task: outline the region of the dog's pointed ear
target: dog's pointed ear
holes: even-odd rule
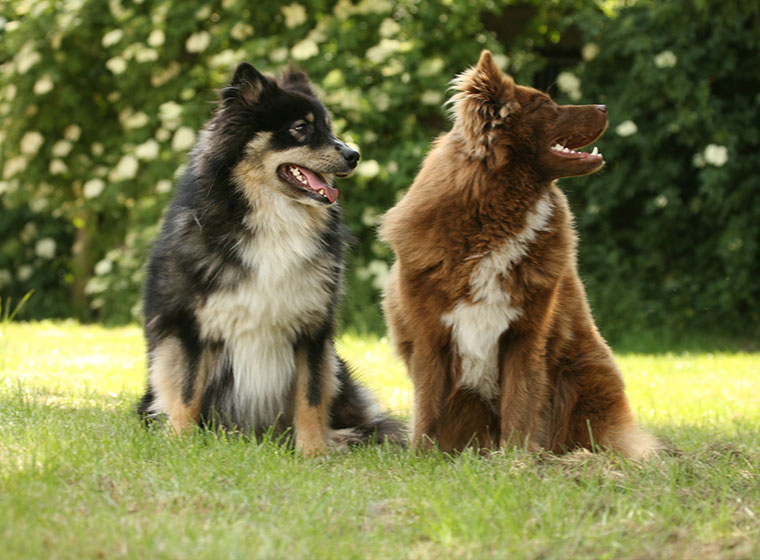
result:
[[[509,115],[520,108],[515,96],[515,83],[513,78],[500,70],[489,50],[483,50],[477,64],[456,77],[452,83],[453,89],[459,90],[450,100],[457,125],[473,148],[477,157],[483,157],[490,143],[490,133],[497,124],[502,124]]]
[[[280,88],[294,90],[305,94],[314,97],[315,95],[312,84],[306,74],[291,64],[279,80]]]
[[[253,104],[257,103],[264,97],[274,92],[278,87],[276,83],[262,74],[257,69],[247,62],[242,62],[237,68],[230,84],[223,89],[221,93],[221,97],[224,104],[236,103]]]

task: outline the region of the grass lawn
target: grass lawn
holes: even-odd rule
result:
[[[536,456],[515,452],[450,457],[437,454],[421,456],[393,448],[367,448],[314,460],[301,458],[286,448],[198,432],[179,438],[141,428],[132,409],[146,380],[144,345],[137,327],[113,329],[46,322],[31,324],[0,324],[0,557],[6,560],[48,558],[336,558],[409,559],[470,558],[760,558],[760,354],[706,354],[619,355],[632,401],[642,423],[681,452],[636,465],[613,455],[576,453],[564,457]],[[387,406],[407,418],[411,412],[411,387],[386,341],[346,335],[340,341],[340,349]]]

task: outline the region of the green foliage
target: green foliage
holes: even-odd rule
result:
[[[210,117],[217,92],[239,61],[248,60],[265,72],[276,73],[291,60],[309,73],[333,115],[337,134],[360,147],[363,159],[354,177],[342,183],[341,200],[358,243],[352,251],[344,319],[358,330],[382,330],[379,290],[393,255],[374,235],[378,218],[410,184],[433,138],[450,127],[443,107],[450,79],[476,61],[482,47],[503,52],[487,24],[512,1],[296,0],[287,5],[231,0],[204,2],[97,0],[25,2],[0,4],[0,251],[0,294],[18,298],[32,288],[38,293],[23,310],[31,317],[70,316],[120,322],[137,318],[144,263],[178,172],[199,127]],[[581,236],[581,265],[603,331],[614,339],[627,331],[655,326],[676,330],[735,325],[736,331],[759,332],[757,315],[760,211],[752,202],[759,163],[760,123],[758,6],[741,1],[599,2],[592,0],[530,1],[534,15],[501,62],[523,84],[547,63],[540,50],[556,44],[572,21],[585,32],[587,59],[574,72],[580,79],[580,92],[568,73],[557,80],[564,94],[610,105],[611,129],[599,144],[610,165],[598,176],[563,182],[576,208]],[[625,121],[635,122],[637,133],[623,137],[615,131]]]
[[[759,354],[621,355],[620,366],[627,373],[628,393],[642,423],[681,451],[644,462],[628,461],[611,454],[574,453],[560,457],[511,451],[483,455],[470,451],[454,457],[434,452],[422,454],[377,446],[308,460],[281,446],[200,430],[178,438],[160,430],[144,430],[133,410],[145,383],[144,339],[138,327],[108,329],[65,321],[0,325],[0,537],[4,560],[48,558],[192,558],[437,559],[693,558],[746,559],[760,557],[760,431],[760,385],[756,382]],[[338,341],[341,354],[365,371],[367,387],[379,395],[381,404],[407,416],[411,411],[411,387],[401,362],[393,356],[389,343],[370,338],[343,337]]]
[[[604,171],[583,181],[573,180],[562,183],[572,198],[581,234],[580,263],[597,315],[607,335],[617,340],[632,329],[649,328],[661,333],[708,332],[737,336],[756,342],[760,331],[760,282],[760,208],[757,203],[760,162],[760,5],[750,2],[676,0],[671,2],[639,2],[611,18],[587,11],[575,20],[585,33],[587,59],[578,69],[584,102],[608,103],[611,128],[598,144],[608,163]]]
[[[341,196],[351,226],[359,240],[353,258],[348,319],[358,324],[379,326],[377,307],[379,279],[387,268],[388,251],[374,241],[375,218],[394,202],[395,192],[408,186],[432,136],[447,126],[441,106],[449,79],[475,60],[482,47],[498,48],[492,36],[484,32],[481,15],[493,7],[490,0],[422,4],[414,1],[311,1],[281,7],[276,3],[253,4],[240,0],[197,3],[81,0],[77,2],[15,2],[0,8],[0,112],[5,122],[0,142],[3,170],[0,179],[0,291],[16,294],[35,287],[40,295],[27,308],[32,317],[77,315],[119,322],[137,317],[145,256],[171,192],[171,180],[184,160],[197,130],[213,111],[216,89],[228,81],[236,64],[247,59],[265,72],[276,73],[291,60],[308,71],[334,115],[338,135],[362,147],[363,161],[355,178],[345,183]]]

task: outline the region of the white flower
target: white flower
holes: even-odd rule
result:
[[[164,194],[170,192],[172,189],[172,181],[165,179],[159,181],[156,185],[156,192],[160,194]]]
[[[307,13],[305,8],[300,4],[294,3],[283,7],[282,6],[281,11],[285,19],[285,25],[289,28],[294,28],[306,22],[307,18]]]
[[[148,45],[155,48],[159,47],[163,45],[165,41],[165,32],[160,29],[155,29],[151,31],[151,32],[147,40]]]
[[[666,195],[663,194],[659,194],[654,200],[654,205],[659,208],[664,208],[668,203],[668,199]]]
[[[145,142],[137,146],[135,150],[135,154],[138,159],[149,161],[154,160],[158,157],[160,149],[158,142],[154,139],[150,139]]]
[[[713,144],[709,144],[704,151],[704,158],[705,162],[714,166],[719,167],[723,166],[728,161],[728,151],[725,146]]]
[[[119,119],[121,122],[123,127],[127,129],[135,129],[140,128],[148,124],[149,118],[147,114],[141,111],[142,112],[133,113],[131,108],[127,108],[119,114]]]
[[[594,43],[588,43],[582,47],[582,58],[587,61],[593,60],[600,52],[599,46]]]
[[[11,272],[3,268],[0,272],[0,290],[10,284],[12,280]]]
[[[155,49],[149,48],[142,48],[136,52],[135,56],[135,60],[141,63],[146,62],[150,62],[154,61],[158,59],[158,53]]]
[[[103,47],[107,48],[116,44],[121,40],[124,34],[123,30],[119,29],[115,29],[110,31],[104,35],[101,42]]]
[[[96,142],[91,145],[91,152],[95,157],[102,155],[104,152],[104,148],[103,144],[99,142]]]
[[[319,49],[317,44],[313,39],[307,38],[295,44],[291,50],[292,57],[297,60],[305,60],[311,58],[319,53]]]
[[[429,77],[439,75],[443,69],[445,64],[444,60],[440,57],[436,57],[423,60],[418,69],[418,73],[420,76]]]
[[[31,222],[27,222],[20,232],[19,237],[22,243],[27,244],[34,238],[36,237],[38,232],[37,227],[35,223],[30,221]]]
[[[31,42],[23,46],[17,54],[15,58],[17,72],[21,75],[25,73],[41,60],[41,56],[37,51],[33,50],[35,48]]]
[[[705,159],[702,153],[701,152],[693,155],[692,160],[693,167],[694,166],[698,168],[702,168],[705,167],[706,163]]]
[[[64,131],[64,136],[66,139],[74,142],[78,141],[81,135],[81,128],[76,124],[70,124]]]
[[[209,6],[203,6],[197,10],[195,15],[196,19],[201,20],[205,20],[209,18],[212,12],[211,11],[211,7]]]
[[[171,63],[165,68],[158,66],[156,67],[157,73],[151,76],[151,84],[155,87],[159,87],[163,85],[178,76],[181,70],[181,66],[176,61]]]
[[[393,39],[383,38],[378,44],[370,48],[366,52],[366,57],[371,61],[377,64],[381,63],[394,53],[398,51],[401,45],[400,41]]]
[[[381,23],[379,30],[380,37],[390,37],[397,34],[401,30],[401,26],[397,22],[390,18],[385,18]]]
[[[54,157],[66,157],[71,151],[73,144],[67,140],[58,140],[54,145],[52,149],[52,153]]]
[[[421,99],[422,103],[428,105],[439,105],[443,99],[443,95],[440,91],[432,90],[427,90],[422,94]]]
[[[6,161],[3,167],[3,179],[9,179],[15,175],[24,171],[28,164],[27,160],[22,156],[17,156]]]
[[[283,47],[273,49],[269,54],[270,61],[277,63],[281,63],[288,59],[288,48]]]
[[[48,260],[52,259],[55,255],[56,247],[56,243],[54,239],[50,238],[43,238],[38,240],[35,246],[35,254],[40,257]]]
[[[50,162],[49,169],[50,175],[58,175],[66,173],[68,169],[67,165],[61,159],[55,159]]]
[[[114,75],[118,75],[124,72],[127,68],[127,63],[125,59],[117,56],[110,59],[106,62],[106,66]]]
[[[363,160],[358,166],[356,170],[357,175],[363,177],[368,178],[372,178],[377,176],[380,171],[380,167],[379,163],[375,160]]]
[[[12,101],[15,97],[17,92],[17,88],[15,84],[8,84],[5,88],[4,93],[5,99],[8,101]]]
[[[97,263],[94,267],[94,273],[99,276],[107,274],[111,272],[113,268],[113,263],[109,258],[104,258]]]
[[[21,139],[20,146],[21,153],[27,156],[35,156],[44,142],[44,138],[41,133],[34,131],[27,131]]]
[[[170,137],[171,139],[171,133],[168,129],[164,128],[160,128],[156,131],[155,138],[160,142],[166,142]]]
[[[53,81],[49,75],[46,74],[38,80],[34,85],[33,90],[36,95],[43,95],[49,92],[53,89],[54,85]]]
[[[677,56],[673,52],[669,50],[665,50],[654,57],[654,63],[656,67],[661,68],[670,68],[675,66],[677,62]]]
[[[179,126],[181,119],[182,107],[177,103],[173,101],[163,103],[159,107],[159,118],[167,129],[174,130]]]
[[[217,68],[221,67],[226,68],[232,67],[245,56],[241,53],[230,49],[226,49],[218,54],[208,58],[210,67]]]
[[[556,79],[558,88],[573,100],[577,100],[581,98],[581,88],[580,90],[581,83],[579,78],[571,72],[565,71],[559,74]]]
[[[628,120],[623,122],[616,127],[615,131],[619,136],[623,137],[627,137],[636,134],[638,130],[637,126],[632,120]]]
[[[198,53],[204,51],[209,46],[211,38],[210,34],[204,30],[191,35],[186,41],[185,46],[188,53]]]
[[[184,151],[190,148],[195,141],[195,132],[191,127],[183,126],[176,131],[172,140],[172,150],[179,152]]]
[[[249,24],[242,22],[235,23],[230,31],[230,36],[234,39],[239,41],[243,41],[254,33],[254,28]]]
[[[30,279],[34,271],[31,265],[26,264],[19,267],[17,272],[17,276],[20,281],[24,282]]]
[[[83,196],[87,199],[91,199],[95,198],[101,194],[104,189],[106,185],[102,179],[98,178],[94,178],[89,180],[84,184],[83,189]]]
[[[115,182],[133,179],[136,175],[139,165],[138,161],[134,156],[128,155],[124,155],[120,160],[117,165],[109,174],[109,180]]]

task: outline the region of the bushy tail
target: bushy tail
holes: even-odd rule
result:
[[[351,443],[365,444],[372,442],[380,443],[385,442],[405,446],[407,441],[407,431],[404,423],[382,411],[374,398],[367,389],[354,380],[346,364],[341,359],[340,364],[339,379],[341,383],[340,389],[333,402],[331,410],[331,428],[335,430],[352,430],[356,436]]]

